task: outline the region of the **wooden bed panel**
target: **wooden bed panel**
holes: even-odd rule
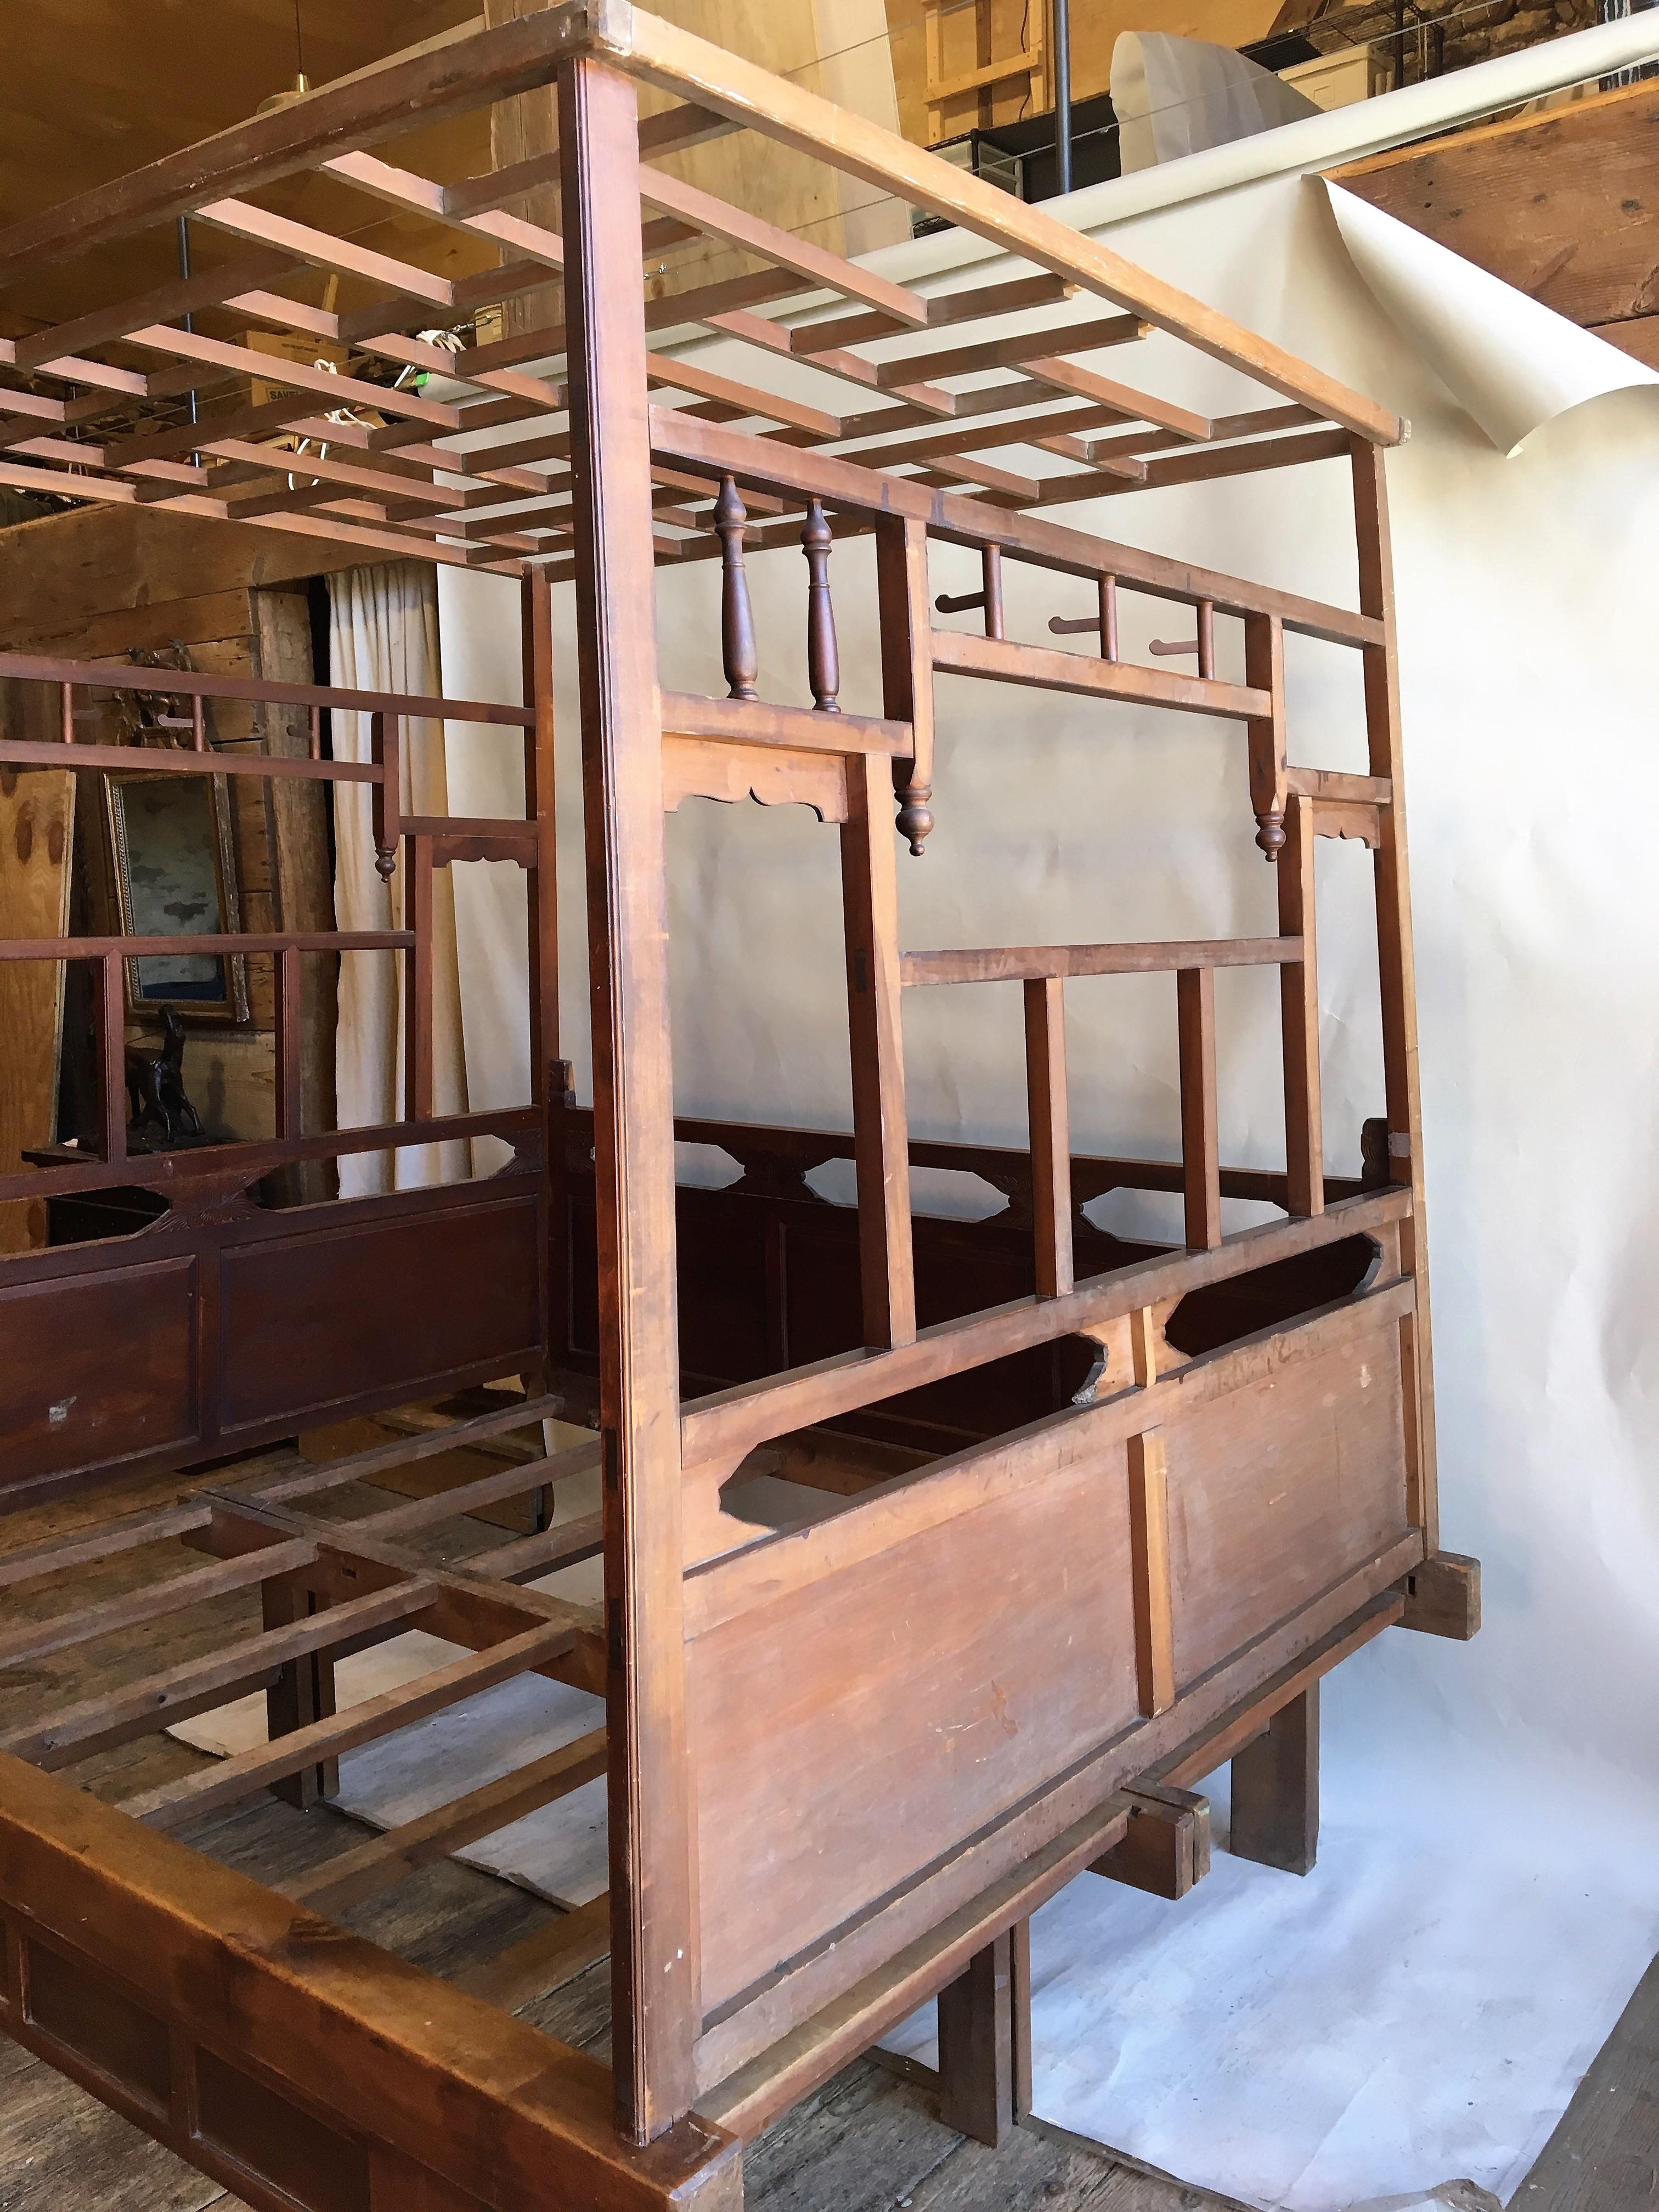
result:
[[[87,1465],[115,1463],[173,1448],[185,1454],[202,1431],[195,1357],[198,1258],[189,1252],[123,1265],[107,1245],[98,1247],[85,1272],[53,1279],[9,1281],[0,1287],[0,1326],[6,1352],[0,1363],[0,1497],[11,1480],[37,1484]]]
[[[1073,1455],[1059,1443],[1060,1464],[1031,1482],[712,1626],[688,1644],[688,1700],[696,1798],[705,2015],[921,1871],[1131,1721],[1137,1711],[1125,1446],[1117,1439]],[[897,1499],[849,1510],[884,1514]]]
[[[291,1234],[252,1238],[224,1251],[221,1263],[219,1407],[222,1434],[313,1414],[361,1396],[365,1388],[393,1391],[499,1358],[504,1372],[541,1356],[544,1213],[534,1184],[511,1194],[427,1193],[337,1208]]]
[[[1375,1322],[1308,1358],[1264,1359],[1262,1374],[1223,1397],[1194,1403],[1166,1429],[1175,1671],[1177,1686],[1185,1686],[1405,1534],[1408,1526],[1399,1322],[1390,1304],[1381,1303]]]

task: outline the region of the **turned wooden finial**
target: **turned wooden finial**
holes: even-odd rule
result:
[[[932,785],[912,785],[902,788],[898,794],[901,803],[896,819],[898,831],[908,841],[909,852],[917,857],[922,854],[924,842],[934,826],[934,818],[927,805],[932,794]]]
[[[802,535],[803,548],[809,568],[807,639],[808,676],[816,712],[839,713],[838,695],[840,673],[834,610],[828,575],[829,556],[832,542],[831,532],[820,501],[815,497],[810,501]]]
[[[1280,851],[1286,842],[1283,811],[1277,810],[1257,814],[1255,817],[1258,825],[1255,841],[1269,864],[1276,862]]]
[[[716,530],[721,542],[723,560],[722,629],[723,663],[731,698],[750,700],[759,697],[755,686],[758,661],[743,546],[747,513],[732,475],[724,477],[714,511]]]

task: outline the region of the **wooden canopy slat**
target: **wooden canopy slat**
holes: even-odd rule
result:
[[[634,9],[620,64],[640,80],[725,112],[799,150],[827,158],[838,168],[960,226],[1122,307],[1372,441],[1394,445],[1403,435],[1400,417],[1058,221],[1040,208],[1019,202],[787,79],[782,79],[642,9]]]

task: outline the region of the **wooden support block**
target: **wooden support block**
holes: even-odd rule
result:
[[[1164,1437],[1158,1431],[1152,1430],[1127,1439],[1132,1558],[1137,1666],[1141,1711],[1150,1718],[1174,1702],[1175,1692],[1171,1586],[1169,1554],[1167,1480]]]
[[[1210,1870],[1210,1803],[1200,1795],[1148,1783],[1125,1791],[1132,1808],[1128,1832],[1121,1842],[1091,1865],[1090,1871],[1171,1900],[1183,1897]]]
[[[1319,1684],[1316,1679],[1273,1715],[1266,1729],[1234,1754],[1231,1763],[1231,1813],[1229,1847],[1233,1855],[1294,1874],[1307,1875],[1316,1864],[1318,1837]]]
[[[1461,1641],[1470,1640],[1479,1631],[1481,1622],[1480,1562],[1466,1555],[1437,1552],[1406,1577],[1399,1587],[1406,1601],[1400,1626]]]
[[[1018,2122],[1017,2053],[1030,2051],[1029,2019],[1017,2037],[1014,2019],[1016,1990],[1029,1998],[1029,1958],[1024,1978],[1016,1982],[1012,1936],[1006,1931],[974,1956],[965,1971],[940,1991],[938,2001],[940,2116],[946,2125],[996,2149]]]

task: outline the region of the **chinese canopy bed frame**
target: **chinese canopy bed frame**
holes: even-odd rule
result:
[[[176,1504],[0,1556],[0,1588],[179,1539],[206,1558],[134,1592],[0,1628],[1,1669],[233,1589],[259,1595],[262,1632],[10,1729],[0,1741],[0,2027],[257,2206],[332,2212],[741,2203],[741,2142],[934,1994],[946,2114],[992,2141],[1030,2098],[1024,1930],[1031,1911],[1085,1867],[1179,1893],[1204,1866],[1203,1808],[1186,1786],[1233,1759],[1233,1849],[1297,1871],[1313,1861],[1320,1676],[1390,1624],[1471,1634],[1477,1571],[1438,1547],[1409,915],[1384,465],[1397,418],[1053,219],[622,0],[560,1],[438,40],[0,234],[0,283],[184,216],[236,236],[236,259],[3,344],[0,483],[225,519],[523,579],[523,708],[0,655],[0,671],[61,702],[61,733],[0,739],[4,769],[130,765],[78,720],[124,686],[193,702],[155,772],[369,785],[381,872],[403,872],[401,927],[375,934],[240,934],[207,948],[275,963],[278,1106],[272,1139],[126,1158],[121,966],[172,939],[9,940],[0,957],[89,963],[99,993],[103,1109],[97,1154],[4,1176],[3,1199],[139,1184],[168,1203],[143,1234],[6,1260],[0,1483],[8,1506],[257,1451]],[[933,826],[935,672],[1222,719],[1242,728],[1240,810],[1277,878],[1279,933],[1259,939],[905,951],[897,936],[896,844],[921,854]],[[840,839],[854,1106],[850,1134],[674,1121],[668,1018],[664,813],[689,795],[809,804]],[[331,1795],[341,1753],[528,1669],[602,1694],[606,1729],[275,1891],[191,1850],[172,1832],[270,1786],[301,1805]],[[330,1918],[421,1863],[604,1772],[609,1780],[611,1891],[458,1988],[420,1972]],[[1042,511],[1149,487],[1323,462],[1352,476],[1359,605],[1326,605],[1109,541]],[[516,861],[528,874],[533,1103],[440,1120],[433,1111],[433,873],[479,857]],[[908,288],[684,183],[660,159],[734,128],[760,131],[970,233],[1024,273]],[[1068,1136],[1064,979],[1149,971],[1176,975],[1182,1148],[1174,1163],[1073,1157]],[[1357,1179],[1329,1174],[1322,1152],[1313,853],[1325,836],[1361,840],[1374,864],[1386,1100]],[[908,1133],[900,1012],[906,991],[996,979],[1024,993],[1030,1150],[914,1143]],[[404,1119],[364,1131],[302,1128],[297,1042],[307,959],[362,951],[400,957],[407,1003]],[[574,580],[592,987],[593,1106],[577,1107],[560,1052],[554,880],[550,595]],[[1287,1149],[1282,1175],[1219,1163],[1213,977],[1241,963],[1279,973]],[[525,820],[405,817],[399,743],[416,718],[518,730],[527,764]],[[307,172],[498,245],[500,270],[452,282],[262,206],[264,188]],[[591,1388],[594,1443],[343,1522],[320,1510],[343,1483],[571,1407]],[[263,1686],[270,1742],[116,1806],[75,1787],[61,1769]],[[493,1177],[383,1197],[271,1205],[266,1180],[295,1163],[486,1133],[513,1147]],[[270,358],[210,330],[226,319],[331,339],[448,380],[421,390],[295,366],[276,398],[134,429],[132,406],[270,372]],[[1359,655],[1370,772],[1296,764],[1281,674],[1287,633]],[[389,158],[398,133],[556,83],[558,126],[511,167],[440,185]],[[651,610],[657,569],[720,558],[726,696],[659,691]],[[775,544],[803,547],[811,709],[762,699],[744,560]],[[301,1457],[300,1429],[520,1373],[526,1399],[342,1462]],[[830,580],[838,542],[874,534],[884,714],[841,711]],[[434,1566],[418,1531],[598,1468],[604,1509]],[[1105,373],[1157,330],[1255,379],[1264,404],[1210,418]],[[513,2007],[609,1951],[614,2031],[609,2069],[513,2017]],[[335,1711],[333,1662],[414,1626],[462,1647],[457,1661],[390,1697]],[[1011,635],[1001,583],[1010,562],[1098,591],[1082,647]],[[733,1480],[791,1455],[839,1468],[828,1517],[765,1528],[729,1510]],[[558,282],[563,306],[535,327],[450,353],[410,329]],[[1182,1194],[1183,1243],[1127,1245],[1079,1212],[1119,1186]],[[697,233],[743,250],[746,272],[647,300],[641,252]],[[912,1216],[911,1164],[974,1168],[1012,1200],[983,1224]],[[1193,611],[1190,672],[1119,652],[1123,592]],[[931,544],[979,556],[973,629],[935,623]],[[675,1188],[675,1140],[721,1144],[744,1170],[727,1190]],[[559,1565],[603,1555],[603,1612],[525,1586]],[[310,270],[355,278],[364,303],[325,313],[283,289]],[[255,701],[254,749],[215,749],[214,701]],[[330,758],[322,715],[369,714],[371,758]],[[748,348],[754,382],[672,347],[711,331]],[[829,1205],[803,1179],[830,1158],[855,1163],[857,1206]],[[1224,1234],[1224,1198],[1267,1199],[1281,1218]],[[1243,625],[1244,681],[1217,675],[1217,631]]]

